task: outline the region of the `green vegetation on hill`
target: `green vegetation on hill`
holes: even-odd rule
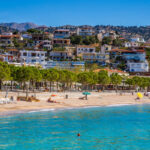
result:
[[[42,33],[42,31],[35,29],[28,29],[27,32],[30,33]]]
[[[99,42],[96,36],[86,36],[84,37],[80,36],[74,35],[70,37],[71,41],[72,44],[75,45],[87,45],[94,44]]]

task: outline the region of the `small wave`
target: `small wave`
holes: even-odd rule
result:
[[[56,109],[52,108],[50,109],[42,109],[39,111],[54,111]]]
[[[135,105],[133,104],[116,104],[112,105],[105,106],[108,107],[117,107],[124,106]]]
[[[56,110],[52,108],[53,109],[43,109],[30,111],[27,113],[32,113],[41,112],[52,111]]]

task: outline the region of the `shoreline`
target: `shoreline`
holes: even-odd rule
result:
[[[128,105],[148,104],[150,104],[150,99],[146,97],[145,97],[139,101],[135,101],[136,95],[132,95],[128,93],[124,93],[124,95],[120,95],[115,93],[95,93],[97,92],[90,93],[92,94],[88,96],[88,100],[82,100],[78,98],[84,95],[81,94],[83,93],[75,93],[69,92],[71,93],[66,93],[69,95],[69,99],[65,99],[65,94],[63,93],[54,93],[58,95],[59,96],[52,98],[58,103],[48,103],[47,100],[50,94],[51,93],[41,93],[37,94],[37,98],[41,101],[39,102],[32,102],[16,101],[16,103],[14,104],[6,104],[0,105],[0,117],[9,115],[9,116],[17,114],[29,113],[33,112],[37,112],[52,111],[64,109],[78,109],[83,108],[102,107],[116,107]],[[13,96],[16,98],[17,93],[9,93],[8,97]]]
[[[8,111],[0,112],[0,117],[3,116],[12,116],[18,114],[34,113],[39,112],[48,112],[53,111],[64,110],[79,109],[95,108],[102,107],[119,107],[124,106],[139,105],[143,105],[141,104],[117,104],[115,105],[109,105],[105,106],[107,105],[102,106],[96,105],[98,106],[85,106],[71,107],[53,108],[47,108],[31,109],[26,109],[18,110]]]
[[[45,109],[47,108],[39,109],[31,109],[27,110],[29,109],[25,110],[26,109],[22,110],[18,110],[10,111],[0,112],[0,118],[2,117],[9,116],[13,116],[19,114],[24,114],[33,113],[46,112],[57,111],[61,110],[65,110],[80,109],[84,109],[93,108],[97,108],[112,107],[117,107],[128,106],[145,105],[147,105],[145,104],[150,105],[150,103],[142,103],[140,104],[121,104],[107,105],[99,106],[101,105],[93,106],[87,106],[71,107],[53,108],[49,108]]]

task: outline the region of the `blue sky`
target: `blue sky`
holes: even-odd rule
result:
[[[33,22],[39,25],[56,26],[69,24],[74,25],[86,25],[84,24],[95,25],[99,24],[102,25],[126,25],[124,26],[133,25],[150,25],[150,0],[0,0],[0,22]]]

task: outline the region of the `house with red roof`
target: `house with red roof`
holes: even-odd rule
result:
[[[19,40],[23,40],[23,39],[21,35],[15,35],[11,33],[8,34],[4,33],[6,34],[1,34],[0,37],[0,46],[14,46],[13,40],[15,39]]]
[[[123,75],[128,76],[129,74],[127,72],[116,69],[111,69],[105,68],[103,69],[97,69],[93,72],[99,72],[103,70],[107,71],[109,75],[113,74],[114,73],[118,73],[119,75]]]
[[[149,72],[149,65],[146,59],[146,53],[144,49],[112,49],[110,53],[110,58],[113,63],[114,61],[113,65],[116,66],[120,64],[125,63],[126,65],[126,70],[130,72]]]

